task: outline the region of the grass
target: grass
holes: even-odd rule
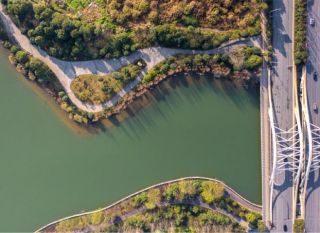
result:
[[[71,89],[80,100],[89,103],[96,104],[100,104],[105,102],[118,92],[127,84],[135,79],[140,73],[145,66],[145,62],[142,60],[138,60],[133,63],[123,67],[117,71],[111,73],[106,75],[82,75],[73,80],[71,84]]]

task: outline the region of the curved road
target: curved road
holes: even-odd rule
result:
[[[216,49],[207,50],[203,51],[197,50],[175,49],[159,47],[153,47],[139,50],[128,56],[117,59],[105,59],[86,61],[63,61],[53,57],[49,56],[46,52],[32,44],[28,38],[21,33],[20,29],[16,26],[8,15],[4,11],[4,6],[0,2],[0,18],[3,22],[6,30],[10,38],[16,42],[20,47],[36,58],[37,58],[44,62],[55,74],[64,88],[70,99],[78,108],[88,112],[101,112],[104,108],[113,106],[123,96],[139,84],[145,74],[157,64],[169,57],[178,54],[206,54],[224,53],[230,50],[243,45],[260,46],[260,37],[255,37],[226,42]],[[73,79],[79,75],[88,74],[95,74],[100,75],[107,74],[133,62],[138,59],[143,59],[147,65],[138,78],[128,85],[110,100],[100,105],[95,105],[84,103],[77,98],[71,90],[70,85]]]

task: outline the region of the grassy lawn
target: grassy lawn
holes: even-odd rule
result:
[[[85,102],[96,104],[100,104],[105,102],[109,99],[115,94],[119,92],[124,86],[135,79],[139,75],[141,71],[145,66],[145,62],[142,60],[138,60],[133,63],[123,67],[117,71],[111,73],[107,75],[82,75],[73,80],[71,84],[71,89],[79,99]]]

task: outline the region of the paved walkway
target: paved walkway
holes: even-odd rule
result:
[[[225,53],[239,46],[248,45],[260,47],[260,37],[255,37],[230,41],[221,45],[219,48],[203,51],[197,50],[175,49],[159,47],[153,47],[139,50],[128,56],[117,59],[105,59],[86,61],[63,61],[50,56],[44,51],[31,43],[29,39],[24,35],[21,32],[8,15],[4,11],[2,4],[0,2],[0,18],[3,22],[6,30],[10,38],[16,42],[20,47],[36,58],[37,58],[44,62],[55,74],[64,88],[70,99],[78,108],[90,112],[98,112],[103,110],[104,108],[113,106],[123,96],[140,83],[144,75],[157,64],[169,57],[178,54],[210,54]],[[147,65],[138,78],[128,85],[110,100],[105,103],[98,105],[87,104],[78,99],[71,90],[70,86],[73,79],[80,75],[87,74],[96,74],[100,75],[107,74],[133,62],[138,59],[144,59]]]
[[[198,200],[192,201],[176,201],[168,203],[166,202],[162,202],[156,206],[160,208],[170,207],[172,205],[177,205],[181,204],[194,206],[198,206],[202,208],[214,211],[227,217],[236,222],[241,226],[247,230],[249,229],[249,223],[245,221],[239,217],[232,214],[223,209],[220,208],[213,205],[210,205],[201,201],[202,200]],[[104,230],[109,226],[113,224],[113,222],[112,221],[104,223],[95,225],[93,224],[87,225],[85,228],[81,229],[81,232],[100,232]],[[144,213],[147,209],[147,208],[143,206],[138,208],[137,208],[130,211],[120,216],[121,220],[123,221],[127,219],[136,215]]]
[[[242,206],[250,210],[251,211],[261,214],[262,210],[262,206],[256,204],[251,202],[243,197],[230,187],[221,181],[211,178],[195,176],[191,176],[193,177],[185,177],[178,179],[168,181],[153,185],[138,191],[125,197],[122,199],[104,208],[92,211],[82,213],[73,215],[63,218],[54,221],[42,227],[35,231],[36,232],[41,232],[45,230],[47,228],[59,222],[78,217],[93,214],[100,211],[104,211],[113,207],[144,192],[149,190],[153,188],[157,188],[166,185],[174,183],[181,181],[191,180],[195,180],[210,181],[217,182],[223,185],[228,196]]]

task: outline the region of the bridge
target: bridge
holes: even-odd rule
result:
[[[273,49],[271,62],[264,61],[261,84],[261,110],[262,164],[262,187],[263,219],[269,229],[273,232],[293,231],[293,227],[295,219],[304,219],[306,232],[320,232],[320,117],[318,110],[320,103],[320,81],[317,80],[320,73],[320,47],[320,18],[318,14],[320,10],[320,1],[308,0],[308,16],[316,19],[316,25],[308,25],[308,47],[310,56],[306,66],[297,67],[294,63],[294,4],[293,0],[278,0],[274,2],[269,16],[272,20],[272,45]]]

